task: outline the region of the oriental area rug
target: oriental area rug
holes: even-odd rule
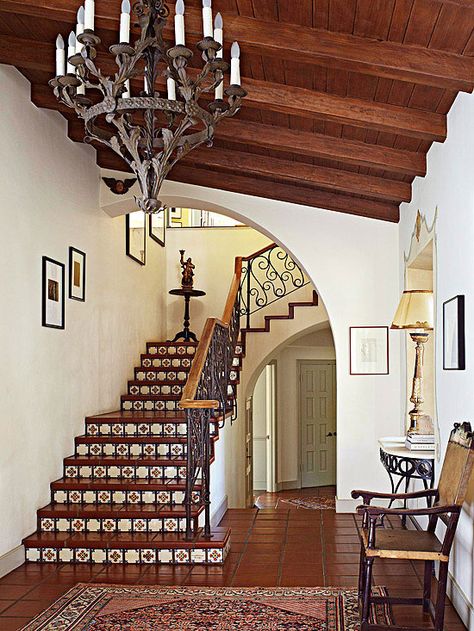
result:
[[[22,629],[26,631],[202,631],[206,630],[227,631],[254,631],[258,630],[275,631],[359,631],[359,621],[356,590],[328,588],[236,588],[124,586],[110,585],[78,584]],[[379,605],[371,611],[372,621],[382,624],[393,623],[388,606]],[[384,588],[376,587],[374,593],[385,594]]]
[[[298,507],[303,508],[317,510],[336,510],[336,504],[335,497],[325,497],[313,496],[303,497],[299,496],[294,498],[280,498],[279,502],[289,503]]]

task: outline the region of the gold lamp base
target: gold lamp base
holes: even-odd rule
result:
[[[428,339],[429,334],[425,332],[414,332],[409,335],[416,344],[416,351],[414,374],[413,378],[412,393],[410,399],[414,406],[409,413],[410,421],[410,427],[407,434],[433,434],[434,429],[431,417],[423,412],[422,405],[424,401],[422,388],[423,380],[423,369],[424,347]]]

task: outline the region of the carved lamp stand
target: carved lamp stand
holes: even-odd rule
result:
[[[433,292],[429,290],[409,290],[403,292],[400,302],[391,327],[393,329],[411,330],[410,335],[416,346],[415,351],[415,364],[410,401],[413,403],[413,409],[409,412],[410,422],[409,433],[426,434],[433,434],[432,420],[429,415],[425,414],[422,408],[424,402],[423,393],[423,370],[424,348],[429,336],[428,331],[433,330]]]

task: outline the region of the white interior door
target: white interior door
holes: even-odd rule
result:
[[[301,484],[302,488],[317,486],[335,485],[336,481],[336,416],[335,393],[335,362],[300,362],[300,424]]]
[[[245,444],[246,456],[245,483],[246,503],[247,507],[253,507],[254,503],[253,490],[253,445],[252,440],[253,430],[252,397],[246,398],[245,407]]]

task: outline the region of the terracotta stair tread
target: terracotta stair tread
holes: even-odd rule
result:
[[[128,385],[144,386],[177,386],[175,385],[181,386],[186,384],[187,380],[185,379],[179,379],[177,378],[172,380],[168,379],[160,380],[138,380],[136,379],[128,381]]]
[[[150,394],[142,395],[133,395],[129,394],[121,395],[121,400],[133,400],[140,401],[144,400],[153,401],[175,401],[175,400],[179,401],[182,397],[181,393],[177,394],[164,394],[154,395]]]
[[[185,509],[184,505],[175,505],[173,506],[165,505],[145,504],[140,503],[136,504],[117,504],[113,505],[79,504],[50,504],[38,510],[38,517],[63,518],[72,518],[76,517],[105,519],[110,517],[123,519],[130,518],[134,518],[161,519],[171,517],[185,517]],[[203,506],[192,508],[192,516],[196,517],[204,510]]]
[[[61,478],[51,483],[52,490],[106,490],[122,490],[125,488],[129,490],[158,491],[177,490],[184,491],[186,487],[185,480],[181,483],[174,480],[158,481],[145,478],[138,479],[118,478],[110,478],[106,479],[100,478],[95,479],[85,478]],[[200,485],[196,484],[194,488],[199,489]]]
[[[230,535],[230,529],[216,527],[211,530],[211,539],[204,538],[201,527],[192,541],[187,541],[184,533],[175,532],[171,533],[73,533],[61,532],[57,533],[43,532],[36,532],[23,540],[23,544],[28,547],[47,547],[56,548],[60,547],[79,548],[118,548],[122,549],[143,548],[165,549],[170,548],[208,548],[223,547]]]
[[[124,444],[138,444],[142,443],[153,444],[175,444],[182,443],[186,444],[187,440],[185,436],[178,436],[174,437],[164,436],[121,436],[99,435],[93,436],[83,435],[75,438],[76,444],[90,444],[101,443]]]
[[[156,346],[177,347],[197,347],[199,343],[192,341],[187,342],[183,341],[179,342],[173,342],[169,340],[162,342],[155,342],[153,341],[145,343],[147,348]]]
[[[99,456],[74,455],[64,459],[64,465],[81,466],[115,466],[179,466],[183,467],[186,466],[186,459],[181,456],[171,457],[161,456],[163,457],[147,456],[127,456],[97,455]]]
[[[146,421],[155,422],[171,422],[184,419],[185,415],[184,411],[123,411],[120,410],[103,414],[86,417],[86,423],[121,423],[138,423]]]

